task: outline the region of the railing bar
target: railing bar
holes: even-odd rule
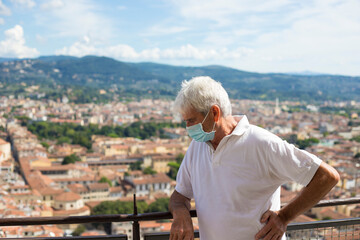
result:
[[[345,219],[330,220],[322,221],[307,222],[301,223],[292,223],[288,225],[287,230],[288,231],[296,230],[301,229],[322,228],[323,227],[336,227],[342,225],[342,226],[347,225],[355,225],[360,224],[360,218],[349,218]]]
[[[76,236],[70,237],[29,237],[21,238],[21,240],[106,240],[110,239],[123,240],[127,240],[127,235],[100,235],[98,236],[82,236],[74,237]],[[15,240],[15,238],[0,238],[3,240]]]
[[[327,200],[322,200],[318,203],[311,208],[314,208],[323,207],[332,206],[345,205],[356,204],[360,203],[360,197],[354,197],[352,198],[337,199]],[[286,203],[281,205],[282,207],[286,205]]]
[[[36,225],[61,224],[79,223],[108,222],[119,222],[142,221],[147,221],[168,219],[172,219],[172,216],[170,212],[160,212],[156,213],[144,213],[136,215],[130,214],[117,214],[101,215],[79,216],[69,216],[47,217],[39,217],[17,218],[4,218],[0,219],[0,226],[13,226]],[[190,213],[191,217],[196,217],[196,211],[191,209]]]
[[[144,240],[168,240],[170,235],[170,233],[168,232],[163,232],[159,233],[148,233],[144,234]],[[194,232],[194,238],[199,238],[200,236],[199,231],[197,230],[195,231]]]
[[[73,216],[43,217],[21,218],[4,219],[0,219],[0,226],[13,226],[36,225],[60,224],[67,223],[69,224],[74,223],[81,223],[104,222],[119,222],[142,221],[147,221],[167,219],[173,218],[170,212],[161,212],[159,213],[145,213],[136,215],[130,214],[97,215],[93,216]],[[313,207],[333,206],[340,205],[344,205],[360,203],[360,197],[343,199],[331,200],[324,200]],[[192,217],[196,217],[196,211],[191,209],[190,213]]]
[[[355,228],[356,230],[355,225],[353,225],[352,238],[352,239],[356,239],[354,238],[355,236]]]

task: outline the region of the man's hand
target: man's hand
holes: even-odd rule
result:
[[[193,240],[194,238],[194,231],[191,217],[189,212],[186,208],[185,210],[178,210],[173,212],[174,221],[173,222],[171,228],[170,236],[170,240]]]
[[[281,239],[286,230],[287,225],[286,221],[281,218],[278,211],[274,211],[268,210],[262,216],[260,220],[261,223],[266,223],[266,224],[255,236],[256,240],[260,239],[267,240],[277,240]]]
[[[173,222],[171,228],[170,236],[170,240],[194,240],[194,231],[191,217],[189,211],[191,207],[190,203],[190,199],[186,198],[175,190],[172,195],[170,199],[169,205],[169,209],[173,216],[174,221]]]

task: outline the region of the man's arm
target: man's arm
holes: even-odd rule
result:
[[[173,216],[174,220],[171,227],[170,240],[194,240],[194,231],[191,217],[189,212],[191,207],[190,203],[190,199],[187,198],[179,193],[175,190],[172,195],[170,199],[169,205],[169,209]]]
[[[336,170],[327,164],[322,162],[311,181],[307,186],[303,188],[299,195],[298,195],[289,203],[280,210],[275,212],[269,210],[265,212],[262,216],[260,221],[267,224],[256,234],[255,239],[259,239],[263,238],[264,240],[273,239],[280,239],[286,230],[287,225],[294,219],[299,215],[308,210],[325,196],[337,183],[340,179],[340,177]]]

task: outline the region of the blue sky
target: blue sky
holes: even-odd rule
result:
[[[69,55],[76,56],[95,55],[111,57],[121,61],[138,62],[147,61],[177,65],[200,66],[215,64],[231,67],[247,71],[264,72],[293,72],[310,71],[324,73],[360,76],[360,0],[354,0],[224,0],[59,0],[0,0],[0,57],[14,57],[23,58],[50,55]]]

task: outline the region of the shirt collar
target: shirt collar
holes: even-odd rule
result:
[[[244,134],[248,129],[250,126],[249,122],[246,116],[247,115],[235,115],[234,117],[238,122],[237,126],[235,128],[231,134],[229,135],[235,135],[240,136]]]

